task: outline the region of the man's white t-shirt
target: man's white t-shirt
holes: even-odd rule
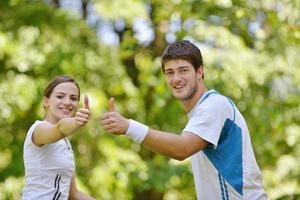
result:
[[[198,200],[267,200],[268,198],[262,187],[262,177],[255,158],[248,129],[245,121],[243,117],[231,100],[212,89],[204,94],[194,107],[188,114],[189,121],[183,131],[193,133],[210,143],[206,148],[192,155],[191,160],[197,196]]]
[[[71,180],[74,173],[75,168],[72,148],[70,143],[67,138],[62,139],[56,142],[51,144],[47,144],[40,147],[36,146],[32,141],[32,135],[36,127],[41,123],[50,123],[43,121],[36,121],[31,127],[28,132],[24,144],[23,154],[25,169],[25,187],[24,185],[22,200],[67,200],[68,198]]]

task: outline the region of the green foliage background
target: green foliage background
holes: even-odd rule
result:
[[[94,14],[101,17],[99,24],[89,25],[86,14],[80,16],[59,7],[56,1],[3,0],[0,3],[0,191],[0,199],[19,199],[24,183],[24,173],[22,153],[23,143],[27,130],[36,119],[42,119],[44,114],[41,103],[43,89],[53,76],[61,74],[69,74],[79,81],[83,94],[89,94],[93,116],[91,122],[71,138],[76,158],[78,184],[80,189],[99,199],[187,200],[195,198],[194,184],[189,160],[180,162],[155,154],[123,137],[112,136],[104,132],[100,125],[100,115],[107,110],[108,98],[114,95],[118,110],[127,117],[136,119],[158,129],[180,133],[187,120],[184,111],[167,89],[160,65],[160,54],[172,38],[192,40],[201,47],[205,64],[205,79],[208,87],[213,88],[231,97],[247,120],[257,160],[263,173],[264,186],[271,199],[300,199],[300,43],[300,3],[296,0],[270,0],[266,1],[254,0],[158,0],[81,0],[84,9],[86,5],[93,6]],[[106,44],[104,35],[97,33],[97,27],[103,23],[112,24],[119,41],[116,45]],[[139,39],[136,25],[137,19],[142,21],[152,30],[152,39],[145,43]]]

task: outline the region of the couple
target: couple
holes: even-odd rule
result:
[[[141,123],[131,119],[126,119],[116,111],[113,97],[109,101],[109,112],[102,115],[101,124],[106,131],[117,135],[125,135],[134,141],[143,145],[153,151],[178,160],[183,160],[191,156],[196,191],[198,200],[227,200],[231,199],[264,200],[268,198],[262,187],[261,173],[255,159],[247,126],[243,117],[231,100],[214,90],[207,90],[204,81],[204,72],[201,52],[195,45],[185,40],[175,42],[167,47],[162,56],[162,69],[165,75],[167,84],[175,97],[179,99],[188,117],[188,123],[180,135],[152,129]],[[91,197],[77,190],[74,175],[74,159],[70,143],[67,137],[80,127],[86,124],[90,117],[89,105],[87,96],[84,97],[84,107],[77,110],[80,96],[79,86],[72,78],[65,76],[59,76],[52,81],[44,91],[43,104],[47,114],[43,121],[36,121],[29,130],[24,144],[25,186],[23,192],[23,200],[32,199],[74,199],[89,200]]]

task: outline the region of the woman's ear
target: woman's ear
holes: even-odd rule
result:
[[[49,106],[49,98],[44,96],[43,99],[43,106],[44,108],[48,108]]]

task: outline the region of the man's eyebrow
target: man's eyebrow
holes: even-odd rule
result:
[[[176,69],[189,68],[189,66],[188,66],[181,66]]]
[[[171,68],[173,69],[170,68],[164,70],[167,71],[179,69],[189,68],[189,66],[180,66],[178,67],[174,68],[176,69]]]

